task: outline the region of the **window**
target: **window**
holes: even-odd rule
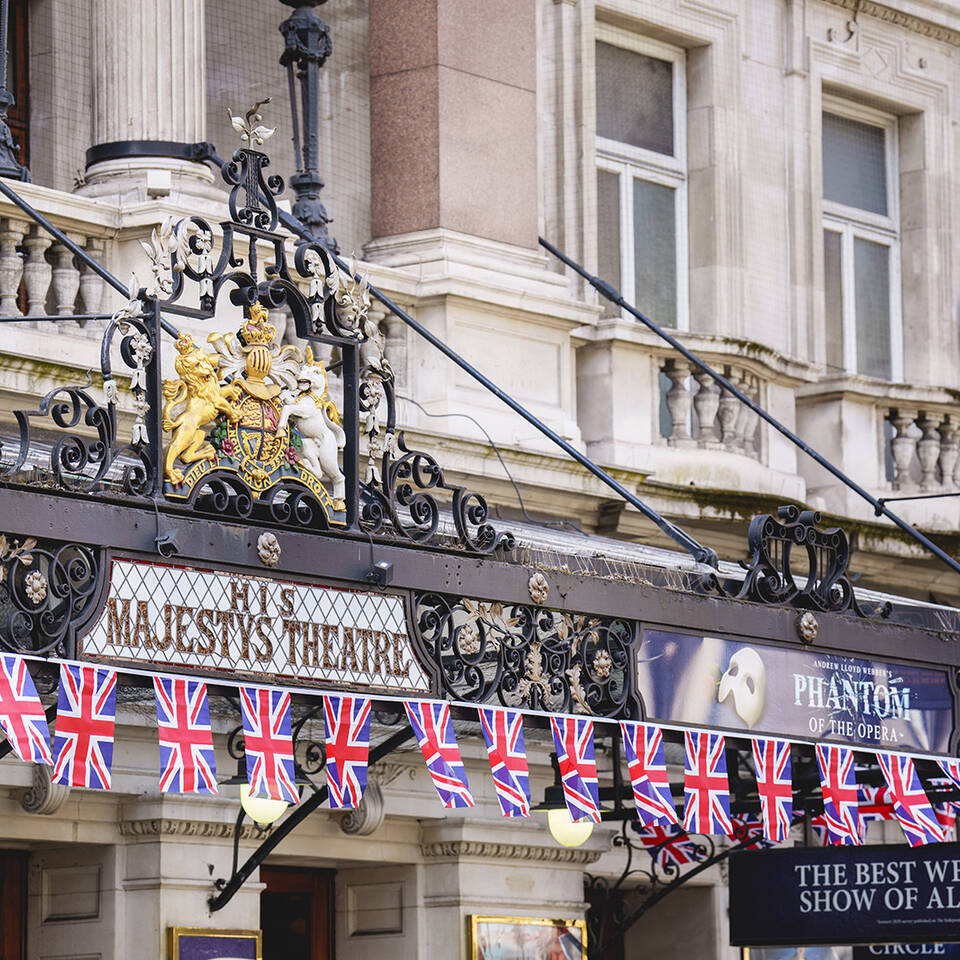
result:
[[[597,27],[596,66],[598,257],[599,273],[656,322],[664,326],[684,329],[688,327],[684,58],[684,52],[602,24]],[[617,307],[606,303],[606,316],[614,316]]]
[[[902,380],[902,354],[898,194],[897,188],[896,119],[825,98],[822,120],[825,315],[827,364],[834,368],[888,380]]]

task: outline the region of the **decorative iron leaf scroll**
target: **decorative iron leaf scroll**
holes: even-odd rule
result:
[[[630,692],[630,649],[637,630],[634,621],[595,617],[550,610],[540,606],[491,602],[426,593],[415,595],[416,634],[425,654],[436,664],[444,692],[452,699],[479,703],[496,702],[508,706],[562,713],[633,717],[639,713]]]

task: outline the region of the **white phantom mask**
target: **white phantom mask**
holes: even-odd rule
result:
[[[760,656],[754,649],[748,647],[738,650],[731,658],[726,671],[721,678],[718,693],[718,702],[724,702],[732,693],[735,712],[749,727],[753,727],[761,717],[765,703],[765,666]]]

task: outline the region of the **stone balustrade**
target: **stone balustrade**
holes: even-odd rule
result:
[[[670,385],[662,393],[669,416],[660,426],[669,446],[721,450],[745,455],[757,460],[761,460],[760,420],[758,415],[729,392],[724,390],[708,375],[681,358],[663,360],[660,370]],[[719,367],[729,381],[757,402],[761,402],[761,382],[759,377],[744,368],[730,364]]]
[[[891,486],[895,490],[933,492],[960,490],[960,411],[948,411],[900,406],[888,409],[886,419],[891,425],[893,434],[888,441],[888,451],[892,466]]]
[[[80,262],[67,247],[56,241],[43,228],[29,220],[5,215],[0,220],[0,313],[1,317],[86,314],[101,312],[104,302],[105,283],[89,266]],[[100,261],[104,258],[105,242],[101,236],[88,236],[67,231],[68,237]]]

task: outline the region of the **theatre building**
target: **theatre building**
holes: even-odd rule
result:
[[[960,540],[958,57],[960,9],[938,0],[208,0],[0,0],[0,470],[0,960],[519,960],[957,956],[960,942],[960,733]]]

